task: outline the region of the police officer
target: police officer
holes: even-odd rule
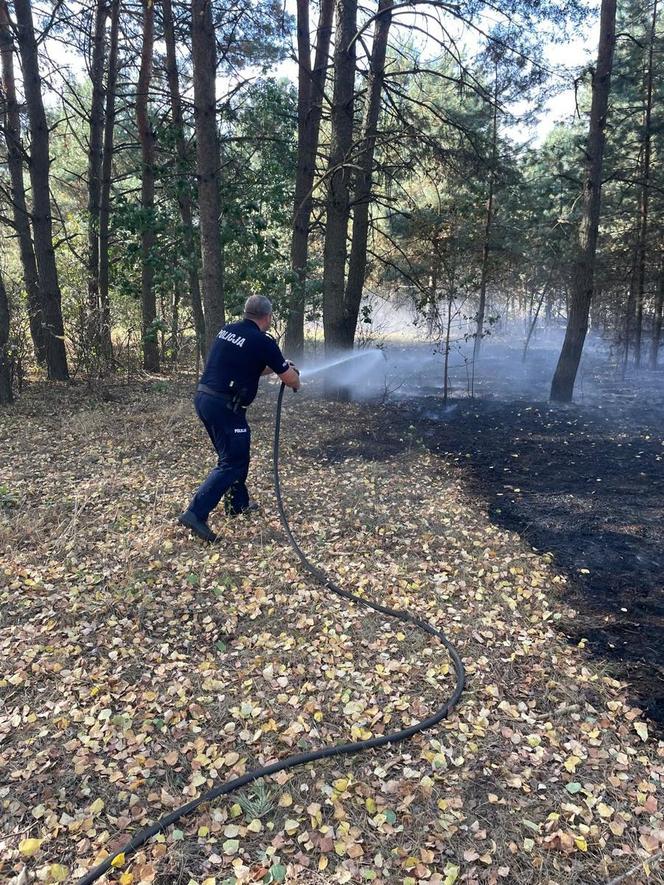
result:
[[[217,537],[207,524],[208,516],[226,494],[226,513],[231,516],[258,508],[254,502],[250,502],[246,484],[250,458],[250,429],[246,419],[246,409],[256,397],[260,376],[274,372],[288,386],[295,390],[300,388],[299,374],[292,363],[284,358],[275,340],[266,333],[272,322],[272,305],[269,299],[260,295],[252,295],[245,304],[243,321],[228,324],[220,331],[210,351],[196,392],[195,408],[211,439],[218,456],[218,463],[195,493],[187,510],[177,520],[204,540],[212,543]]]

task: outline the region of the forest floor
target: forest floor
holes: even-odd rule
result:
[[[270,466],[275,387],[263,391],[252,413],[254,436],[253,489],[264,510],[260,518],[214,519],[221,543],[204,547],[179,528],[174,519],[212,462],[209,443],[194,416],[186,384],[165,379],[100,390],[31,386],[0,418],[3,472],[0,501],[0,655],[5,665],[0,681],[0,882],[70,881],[146,824],[214,785],[277,757],[354,737],[385,733],[425,717],[453,690],[453,674],[444,652],[415,631],[328,596],[300,572],[287,546],[275,511]],[[570,606],[570,570],[549,543],[535,549],[487,505],[487,493],[519,502],[521,475],[502,480],[513,489],[479,488],[490,465],[473,467],[471,448],[404,410],[288,396],[284,423],[283,486],[294,529],[307,552],[341,583],[413,612],[443,628],[465,659],[469,684],[456,711],[438,727],[394,748],[308,765],[204,808],[154,840],[109,876],[107,881],[208,884],[213,882],[550,883],[662,882],[664,745],[634,702],[628,685],[582,641],[569,642],[573,623],[587,637],[586,622]]]
[[[616,676],[628,680],[636,702],[660,725],[664,726],[664,429],[664,414],[630,403],[560,407],[530,400],[461,400],[437,419],[430,402],[425,399],[412,403],[423,438],[437,452],[460,466],[471,487],[485,502],[492,522],[514,530],[539,550],[550,553],[569,579],[565,599],[579,612],[572,622],[561,625],[576,642],[586,639],[589,648],[612,665]]]

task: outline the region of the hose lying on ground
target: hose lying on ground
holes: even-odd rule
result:
[[[310,562],[292,534],[282,499],[279,472],[279,458],[281,419],[285,385],[282,384],[278,397],[276,413],[273,457],[274,471],[274,484],[280,519],[289,542],[304,568],[322,585],[337,595],[385,615],[413,625],[439,640],[447,651],[453,663],[456,682],[451,696],[434,714],[422,721],[396,732],[360,741],[330,746],[290,756],[266,766],[252,770],[239,777],[211,789],[197,798],[183,805],[136,834],[131,841],[108,856],[97,866],[80,879],[78,885],[89,885],[97,880],[113,866],[113,860],[123,854],[125,859],[154,836],[204,804],[224,795],[229,794],[258,779],[320,759],[352,754],[405,740],[420,732],[431,728],[444,719],[457,703],[464,688],[465,674],[463,664],[457,651],[444,634],[427,622],[407,612],[391,608],[356,595],[342,588],[333,581],[319,568]]]

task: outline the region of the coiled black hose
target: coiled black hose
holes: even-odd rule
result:
[[[213,788],[199,797],[178,808],[135,835],[131,841],[107,857],[96,867],[79,880],[78,885],[91,885],[112,867],[113,860],[121,855],[128,857],[151,838],[207,802],[233,792],[258,779],[272,775],[278,772],[329,757],[348,755],[402,741],[420,732],[431,728],[443,720],[457,703],[464,689],[465,673],[461,658],[444,633],[425,621],[409,613],[388,607],[356,595],[342,588],[329,578],[322,570],[309,561],[292,534],[284,508],[281,492],[279,472],[279,459],[281,418],[285,386],[282,382],[277,403],[273,453],[274,483],[279,515],[289,542],[303,566],[319,583],[339,596],[383,614],[418,627],[428,634],[437,638],[446,649],[453,663],[456,680],[455,687],[449,699],[430,717],[409,727],[396,732],[365,740],[326,747],[294,755],[249,772],[226,783]]]

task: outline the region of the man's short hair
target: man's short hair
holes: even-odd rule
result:
[[[253,295],[247,298],[244,307],[244,314],[245,318],[254,319],[261,319],[270,316],[273,310],[271,301],[266,297],[262,295]]]

